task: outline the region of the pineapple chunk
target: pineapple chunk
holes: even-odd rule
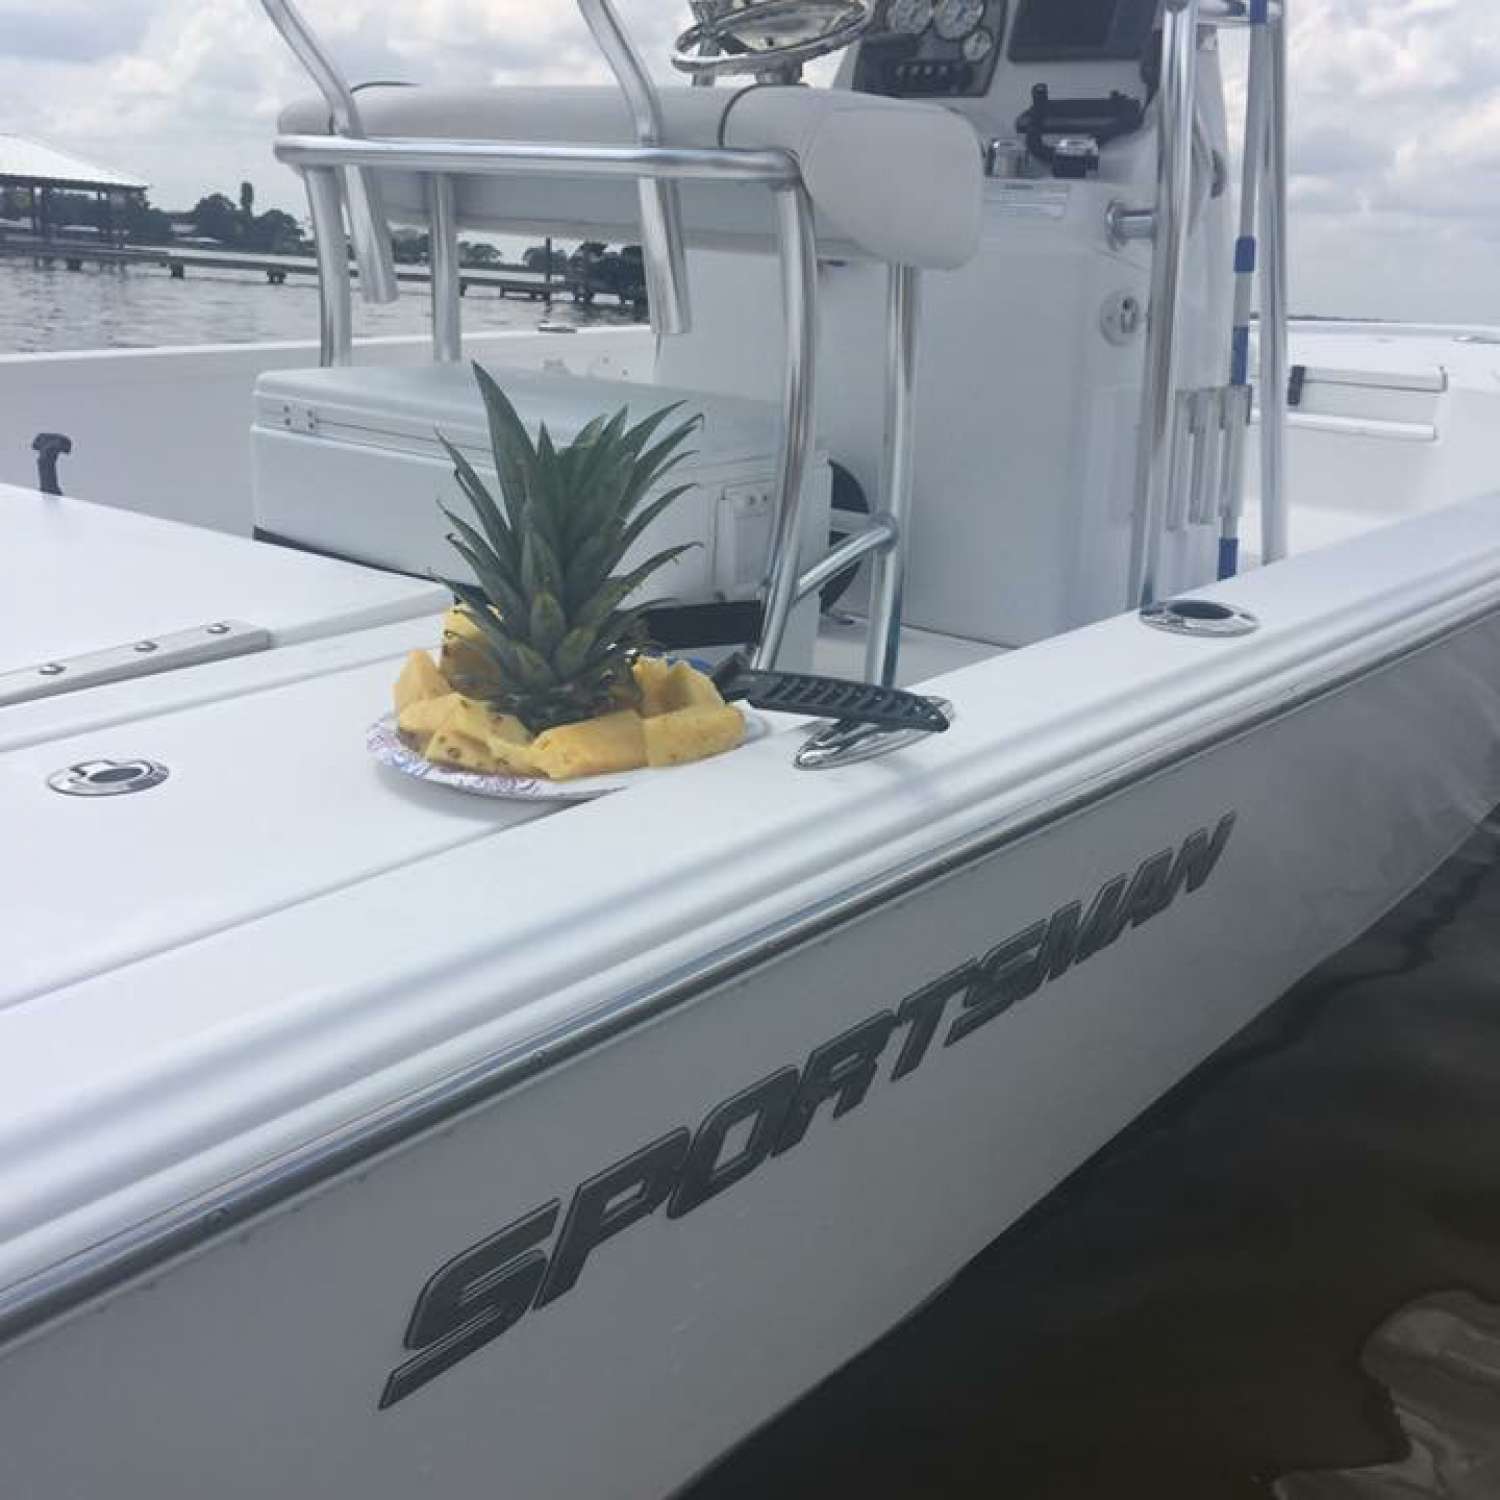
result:
[[[489,736],[494,714],[483,702],[454,693],[447,713],[433,730],[424,753],[429,760],[474,771],[491,773],[505,769],[490,748]]]
[[[431,737],[461,701],[459,694],[449,692],[440,697],[425,698],[410,702],[400,709],[397,716],[397,725],[402,736],[424,755]]]
[[[723,707],[723,700],[711,679],[685,662],[680,661],[669,665],[662,657],[641,656],[632,665],[632,671],[641,696],[641,715],[648,718],[689,707]]]
[[[491,753],[487,742],[464,733],[445,724],[432,734],[425,752],[426,758],[432,762],[471,771],[489,774],[504,769]]]
[[[411,705],[451,694],[452,688],[426,651],[413,651],[408,657],[395,684],[394,691],[395,707],[398,715]]]
[[[631,665],[632,674],[641,697],[640,712],[643,717],[650,717],[667,711],[666,694],[671,668],[664,658],[655,656],[639,656]]]
[[[491,754],[501,769],[508,774],[525,777],[535,777],[542,774],[532,747],[533,737],[520,720],[511,715],[491,712],[486,742]]]
[[[531,748],[540,769],[551,778],[559,780],[637,769],[647,763],[641,716],[633,709],[624,709],[587,720],[555,727],[540,734]]]
[[[745,724],[739,709],[719,703],[719,706],[699,705],[684,707],[644,720],[643,727],[647,764],[653,767],[669,766],[698,760],[724,752],[740,744],[744,736]]]
[[[444,675],[453,685],[488,693],[498,691],[501,685],[499,669],[481,628],[464,608],[454,607],[443,616],[440,665]]]
[[[685,662],[680,661],[672,665],[668,675],[666,698],[667,712],[696,707],[724,708],[724,701],[712,679]]]
[[[451,693],[445,698],[409,708],[397,722],[410,739],[425,741],[419,746],[429,760],[477,772],[532,777],[540,774],[530,748],[531,736],[519,720],[510,715],[498,714],[484,702]]]

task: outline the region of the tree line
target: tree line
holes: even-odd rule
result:
[[[175,225],[186,222],[196,237],[211,240],[228,248],[271,253],[297,253],[311,248],[296,218],[278,209],[255,213],[253,185],[246,180],[240,184],[238,202],[221,192],[204,195],[186,214],[174,215],[153,206],[145,193],[132,193],[105,204],[95,193],[52,190],[48,202],[48,221],[53,227],[81,226],[121,233],[128,242],[155,245],[171,243],[176,238]],[[0,192],[0,216],[10,219],[27,218],[31,212],[30,189],[11,187]]]

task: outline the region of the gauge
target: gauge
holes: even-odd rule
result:
[[[985,11],[985,0],[940,0],[935,12],[934,29],[940,38],[950,41],[961,41],[976,29],[983,19]]]
[[[980,27],[969,34],[962,43],[962,55],[968,62],[977,64],[989,56],[994,46],[994,37],[988,29]]]
[[[891,0],[886,17],[887,29],[892,32],[915,35],[924,31],[932,20],[934,5],[933,0]]]

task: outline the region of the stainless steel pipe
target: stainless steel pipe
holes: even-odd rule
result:
[[[677,190],[671,182],[642,178],[638,184],[644,270],[652,326],[659,335],[687,333],[691,324],[681,207]],[[664,131],[658,93],[610,0],[577,0],[582,15],[616,77],[633,116],[637,139],[643,148],[663,145]]]
[[[359,272],[361,295],[366,302],[387,303],[397,299],[398,285],[378,181],[369,170],[345,170],[343,182],[349,213],[349,232]],[[332,59],[291,0],[260,0],[265,13],[323,95],[329,107],[333,130],[342,137],[362,138],[365,134],[356,99]]]
[[[278,137],[273,149],[277,159],[295,166],[367,166],[407,172],[536,176],[564,175],[607,178],[647,177],[671,180],[719,180],[787,186],[801,182],[795,158],[780,149],[755,150],[575,145],[498,141],[438,141],[398,138],[358,140],[334,136],[291,136]]]
[[[1260,321],[1261,493],[1262,553],[1265,563],[1284,559],[1289,548],[1288,501],[1285,440],[1288,396],[1287,110],[1287,56],[1285,11],[1280,19],[1269,24],[1270,84],[1265,136],[1265,170],[1261,201],[1262,267]]]
[[[428,206],[433,358],[436,363],[457,363],[462,358],[461,307],[462,288],[454,182],[448,175],[436,174],[429,177],[426,185]]]
[[[817,269],[812,204],[800,181],[776,191],[786,357],[783,396],[783,420],[777,470],[779,497],[773,528],[770,575],[767,581],[762,634],[751,664],[758,669],[774,669],[798,593],[805,475],[814,440],[817,330]]]
[[[886,550],[898,543],[900,533],[890,517],[883,514],[874,516],[861,530],[847,537],[799,577],[796,595],[798,602],[820,589],[827,583],[871,553]]]
[[[328,165],[302,168],[309,204],[319,276],[320,362],[325,368],[352,364],[352,311],[351,278],[343,220],[343,206],[337,171]]]
[[[1159,91],[1157,199],[1135,499],[1133,507],[1127,608],[1139,608],[1156,600],[1161,543],[1177,444],[1178,412],[1177,322],[1182,276],[1189,232],[1193,126],[1197,76],[1197,35],[1199,0],[1166,0],[1163,16],[1162,73]]]
[[[881,478],[881,497],[884,514],[897,533],[894,544],[876,555],[872,565],[869,619],[865,667],[866,680],[888,686],[894,684],[899,660],[906,553],[906,531],[912,491],[916,366],[921,276],[913,266],[893,265],[888,268],[886,328],[887,352],[884,437]]]

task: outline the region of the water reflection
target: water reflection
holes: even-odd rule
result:
[[[936,1301],[743,1447],[688,1493],[693,1500],[771,1495],[1003,1496],[1010,1500],[1247,1500],[1500,1495],[1499,1457],[1476,1439],[1476,1401],[1495,1411],[1495,1370],[1455,1380],[1440,1351],[1424,1377],[1391,1355],[1432,1307],[1462,1310],[1470,1351],[1494,1336],[1500,1290],[1500,944],[1500,823],[1494,822],[1364,938],[1308,978],[972,1264]]]
[[[20,260],[0,261],[0,351],[30,352],[318,339],[317,289],[313,277],[291,277],[283,286],[272,286],[258,273],[189,269],[184,280],[173,280],[165,268],[88,266],[70,273],[59,262],[47,267]],[[501,297],[489,289],[473,288],[464,299],[464,327],[470,331],[533,327],[545,317],[576,323],[627,323],[634,319],[609,304],[585,310],[560,297],[552,305]],[[395,303],[372,306],[353,300],[356,337],[424,333],[431,327],[426,285],[408,283]]]

